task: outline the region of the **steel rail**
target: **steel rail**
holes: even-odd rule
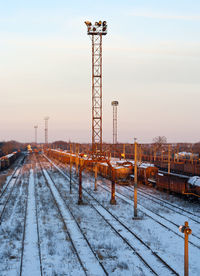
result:
[[[0,215],[0,224],[1,226],[3,216],[5,212],[6,208],[7,205],[11,197],[13,191],[18,181],[21,176],[20,174],[21,170],[21,168],[18,174],[15,179],[15,181],[8,195],[8,196],[5,201],[1,212]],[[12,179],[14,178],[14,174],[12,178]]]
[[[18,165],[14,170],[14,171],[11,176],[8,182],[4,188],[0,195],[0,199],[1,199],[7,189],[8,188],[11,181],[15,176],[15,175],[17,171],[24,162],[26,157],[25,155],[24,157],[21,161],[19,165],[18,163]]]
[[[23,274],[23,268],[24,250],[25,245],[26,229],[27,215],[27,211],[29,196],[28,189],[29,191],[29,184],[30,170],[29,172],[28,181],[27,185],[27,189],[26,194],[27,194],[26,199],[26,205],[24,221],[23,234],[22,242],[21,253],[20,271],[20,274],[18,275],[22,276]],[[36,225],[37,231],[38,243],[37,241],[39,255],[40,265],[40,275],[43,276],[42,263],[41,255],[40,242],[39,228],[38,221],[37,203],[35,199],[35,203],[36,219]],[[35,191],[35,188],[34,189]]]
[[[177,213],[183,215],[181,212],[182,210],[182,212],[186,213],[187,216],[192,220],[197,223],[200,223],[200,220],[196,220],[196,219],[192,217],[200,218],[200,216],[196,215],[195,215],[191,212],[184,209],[180,207],[166,201],[157,197],[156,196],[149,193],[145,191],[143,190],[145,189],[138,188],[138,195],[139,193],[142,197],[150,199],[150,200],[167,208],[170,210],[172,210]],[[135,190],[130,187],[124,186],[124,188],[130,191],[134,191]],[[180,211],[176,211],[175,209],[180,210]],[[169,207],[167,206],[168,204],[169,206]]]
[[[56,205],[62,221],[66,232],[71,242],[73,248],[76,254],[81,266],[82,267],[85,274],[88,275],[87,271],[85,267],[77,250],[73,240],[67,228],[67,226],[65,222],[61,211],[57,203],[54,195],[49,184],[47,179],[44,174],[42,165],[38,157],[38,162],[40,166],[42,174],[49,189],[51,193],[54,200],[55,204]],[[73,218],[77,225],[81,233],[85,239],[89,247],[98,261],[100,265],[104,271],[107,276],[108,274],[108,273],[103,266],[97,257],[90,244],[87,238],[84,233],[80,227],[80,226],[78,222],[75,218],[68,205],[66,203],[66,206],[68,209]],[[54,184],[56,188],[58,188],[57,187],[54,181],[47,171],[46,171]],[[59,193],[61,198],[63,198],[59,190],[57,189]]]
[[[107,209],[93,196],[84,188],[82,188],[85,193],[86,193],[102,207],[107,212],[119,223],[136,238],[145,246],[149,249],[154,256],[161,262],[175,275],[180,275],[168,264],[155,252],[151,249],[149,245],[147,245],[144,241],[139,238],[137,234],[136,234],[131,230],[122,222],[114,215]],[[151,269],[152,272],[156,275],[158,275],[152,267],[147,262],[135,249],[118,231],[100,212],[96,209],[94,205],[89,202],[89,200],[87,200],[90,204],[102,217],[110,226],[117,234],[117,235],[121,237],[126,244],[130,247],[143,262],[147,267]],[[62,176],[66,175],[65,176],[69,181],[69,176],[64,172],[63,172]],[[75,181],[73,182],[78,185],[78,184],[74,178]],[[55,165],[54,167],[59,171],[58,168],[57,169]],[[49,161],[48,158],[47,160]],[[53,162],[52,163],[54,166]],[[46,159],[46,156],[45,157]]]

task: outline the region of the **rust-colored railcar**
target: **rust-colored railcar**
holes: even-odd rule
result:
[[[156,184],[158,172],[158,168],[153,165],[154,164],[146,163],[141,163],[143,164],[138,164],[138,181],[144,184],[148,184],[150,183],[154,185]]]
[[[20,155],[20,151],[15,151],[17,152],[14,152],[10,154],[4,156],[0,158],[0,170],[6,169],[10,167],[10,165],[14,163],[14,162],[18,157]]]
[[[188,177],[179,175],[171,174],[164,174],[158,173],[157,183],[156,186],[158,189],[162,189],[167,191],[172,192],[179,194],[183,194],[188,192],[189,190],[189,186],[187,182],[188,181]]]

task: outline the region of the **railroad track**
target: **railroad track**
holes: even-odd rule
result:
[[[153,211],[148,209],[141,204],[138,204],[139,210],[147,216],[149,217],[167,229],[183,239],[184,239],[183,235],[177,231],[180,225],[176,223]],[[199,249],[200,249],[200,240],[199,236],[194,233],[193,233],[190,239],[189,243]],[[116,197],[118,197],[131,205],[133,205],[133,198],[128,195],[125,195],[121,192],[116,192]],[[108,189],[107,185],[105,185],[97,184],[100,186],[109,193],[111,189],[110,188]],[[135,190],[131,189],[129,189],[133,192]],[[199,223],[196,219],[195,223]]]
[[[63,197],[57,187],[50,175],[38,159],[41,169],[43,175],[45,179],[47,185],[50,190],[53,197],[61,218],[65,227],[65,229],[70,240],[73,248],[76,254],[82,268],[86,275],[98,276],[103,275],[109,275],[105,269],[100,261],[95,254],[90,243],[81,228],[80,225],[74,216],[69,207],[63,199]]]
[[[182,208],[172,203],[168,202],[165,200],[159,198],[154,195],[147,192],[142,188],[138,188],[138,194],[143,197],[152,201],[153,202],[157,203],[164,207],[168,208],[168,209],[173,211],[179,214],[183,215],[183,214],[189,218],[191,220],[197,223],[200,223],[200,216]],[[132,192],[134,192],[134,188],[128,187],[126,186],[122,187]]]
[[[21,169],[16,169],[16,170],[12,176],[0,197],[0,203],[1,207],[0,212],[0,225],[2,222],[2,220],[7,206],[10,201],[11,196],[15,187],[17,184],[19,180],[21,175],[20,176]]]
[[[43,275],[42,270],[42,266],[40,246],[39,237],[39,232],[37,212],[37,204],[35,199],[35,195],[34,174],[33,169],[30,169],[29,180],[28,179],[27,192],[26,207],[24,221],[23,236],[22,240],[21,255],[20,269],[19,274],[20,276],[33,275]]]
[[[170,231],[171,232],[178,236],[182,239],[184,239],[184,236],[180,233],[178,231],[178,227],[181,226],[177,224],[168,219],[161,215],[153,211],[148,209],[142,205],[138,203],[138,209],[147,216]],[[190,238],[189,243],[193,246],[199,249],[200,249],[200,238],[196,235],[193,232]],[[133,198],[132,198],[129,196],[125,195],[121,192],[117,191],[119,192],[116,192],[116,197],[117,197],[124,201],[133,206]],[[107,186],[99,184],[98,185],[102,188],[108,192],[110,192],[110,190]]]
[[[14,170],[8,182],[4,188],[0,195],[0,201],[1,199],[9,187],[10,185],[11,187],[11,182],[12,182],[14,178],[16,178],[19,172],[19,170],[23,163],[25,162],[26,157],[25,155],[23,159],[21,159],[21,163],[20,161]]]
[[[2,249],[4,253],[6,249],[5,243],[7,239],[8,241],[7,246],[7,250],[10,252],[9,255],[4,257],[2,252],[2,258],[8,263],[8,266],[12,267],[13,271],[16,270],[17,275],[19,275],[19,263],[20,261],[19,252],[21,249],[21,242],[19,242],[23,240],[23,226],[22,226],[24,218],[25,212],[24,203],[26,203],[26,194],[27,186],[25,166],[24,166],[16,170],[10,182],[11,187],[7,188],[6,192],[4,194],[4,199],[2,196],[1,200],[5,199],[3,207],[0,214],[1,222],[3,221],[1,228],[1,236],[6,230],[7,235],[5,235],[5,240],[2,241]],[[12,248],[13,250],[9,249]]]
[[[138,235],[131,230],[118,218],[114,215],[108,210],[92,195],[85,189],[83,188],[84,197],[88,202],[95,210],[110,226],[115,232],[134,252],[151,271],[153,274],[158,275],[162,274],[163,275],[180,275],[155,252],[151,249],[149,245],[144,242]],[[69,181],[69,176],[59,168],[45,156],[49,162],[51,162],[56,169]],[[148,262],[149,260],[157,264],[152,267]],[[78,189],[77,185],[72,187]],[[95,201],[95,204],[92,204],[91,201]],[[72,180],[77,184],[75,179]]]

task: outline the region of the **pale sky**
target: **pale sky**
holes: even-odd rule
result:
[[[88,36],[84,21],[89,20],[93,22],[100,20],[106,20],[108,24],[108,34],[103,39],[103,141],[112,143],[112,114],[111,101],[119,100],[118,115],[118,142],[132,142],[135,136],[141,142],[152,142],[153,137],[160,135],[165,136],[169,142],[195,142],[200,141],[200,128],[198,122],[200,114],[200,0],[126,0],[122,1],[112,0],[91,1],[45,0],[0,0],[0,132],[0,141],[13,139],[24,142],[34,140],[34,125],[38,124],[38,142],[44,142],[44,117],[49,115],[49,141],[62,140],[69,140],[77,142],[91,142],[91,42]]]

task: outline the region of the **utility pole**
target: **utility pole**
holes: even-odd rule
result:
[[[123,157],[125,160],[126,156],[126,146],[127,145],[123,144]]]
[[[44,118],[45,122],[45,145],[49,144],[48,143],[48,123],[49,117],[47,116]]]
[[[168,174],[170,174],[170,166],[171,152],[171,145],[168,145]]]
[[[134,141],[135,147],[135,154],[134,158],[135,156],[134,163],[134,218],[137,218],[137,142],[136,140],[138,139],[134,138],[135,142]]]
[[[92,43],[92,152],[97,154],[97,150],[98,151],[102,152],[102,36],[107,34],[107,25],[106,21],[100,21],[93,24],[89,21],[85,21],[87,28],[87,34],[91,37]]]
[[[179,162],[179,144],[177,144],[177,162]]]
[[[36,125],[34,126],[35,132],[35,143],[37,146],[37,132],[38,126]]]
[[[139,150],[139,161],[141,165],[142,162],[142,147],[140,143]]]

